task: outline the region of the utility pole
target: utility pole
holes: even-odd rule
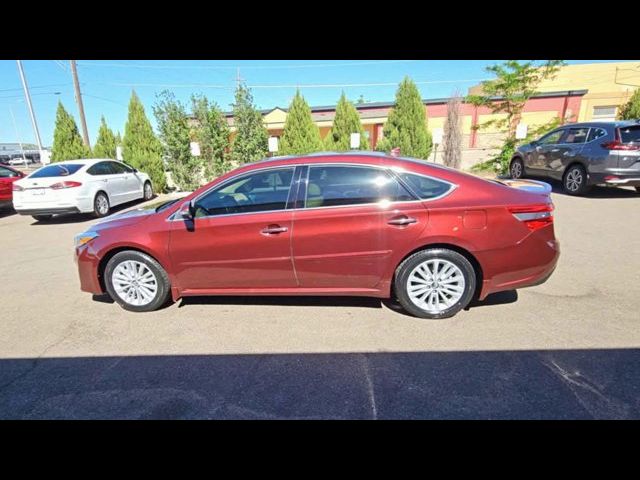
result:
[[[74,84],[75,95],[78,106],[83,134],[83,143],[90,149],[90,145],[88,132],[86,122],[83,105],[77,72],[76,63],[75,59],[70,61],[70,62]]]
[[[31,101],[31,99],[26,79],[23,69],[21,61],[17,59],[17,64],[23,87],[25,95],[26,101],[29,111],[35,135],[39,150],[42,151],[43,149],[41,140],[36,120]]]

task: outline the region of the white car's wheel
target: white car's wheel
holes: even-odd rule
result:
[[[94,216],[98,218],[104,217],[108,215],[110,210],[110,205],[108,197],[104,192],[98,192],[94,199]]]
[[[147,181],[144,185],[143,192],[143,198],[146,202],[147,201],[152,199],[154,194],[151,182]]]

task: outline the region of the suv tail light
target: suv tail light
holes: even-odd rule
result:
[[[553,203],[548,203],[550,204],[525,206],[511,207],[508,208],[509,212],[517,219],[523,222],[532,232],[553,223],[553,217],[552,213],[554,209]]]
[[[81,182],[71,181],[62,181],[64,182],[59,182],[51,185],[50,188],[55,190],[60,189],[70,188],[77,187],[81,186],[83,184]]]
[[[640,150],[640,145],[628,144],[623,143],[619,140],[613,140],[615,141],[606,142],[601,145],[608,150]]]
[[[12,187],[12,191],[22,191],[25,189],[22,186],[18,185],[15,183],[13,183]]]

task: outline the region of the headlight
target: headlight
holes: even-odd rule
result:
[[[86,244],[99,236],[99,234],[95,232],[87,231],[89,232],[84,232],[75,236],[74,240],[75,246],[76,248]]]

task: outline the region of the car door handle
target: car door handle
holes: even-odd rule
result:
[[[417,223],[417,220],[414,218],[405,216],[401,216],[401,217],[392,218],[387,222],[389,225],[402,226],[411,225],[409,224]]]
[[[104,179],[101,181],[105,182],[108,182],[108,179]]]
[[[557,148],[553,149],[552,148],[551,152],[557,152],[560,150]]]
[[[288,231],[288,227],[282,227],[279,225],[270,225],[261,230],[261,233],[265,235],[270,235],[283,233]]]

